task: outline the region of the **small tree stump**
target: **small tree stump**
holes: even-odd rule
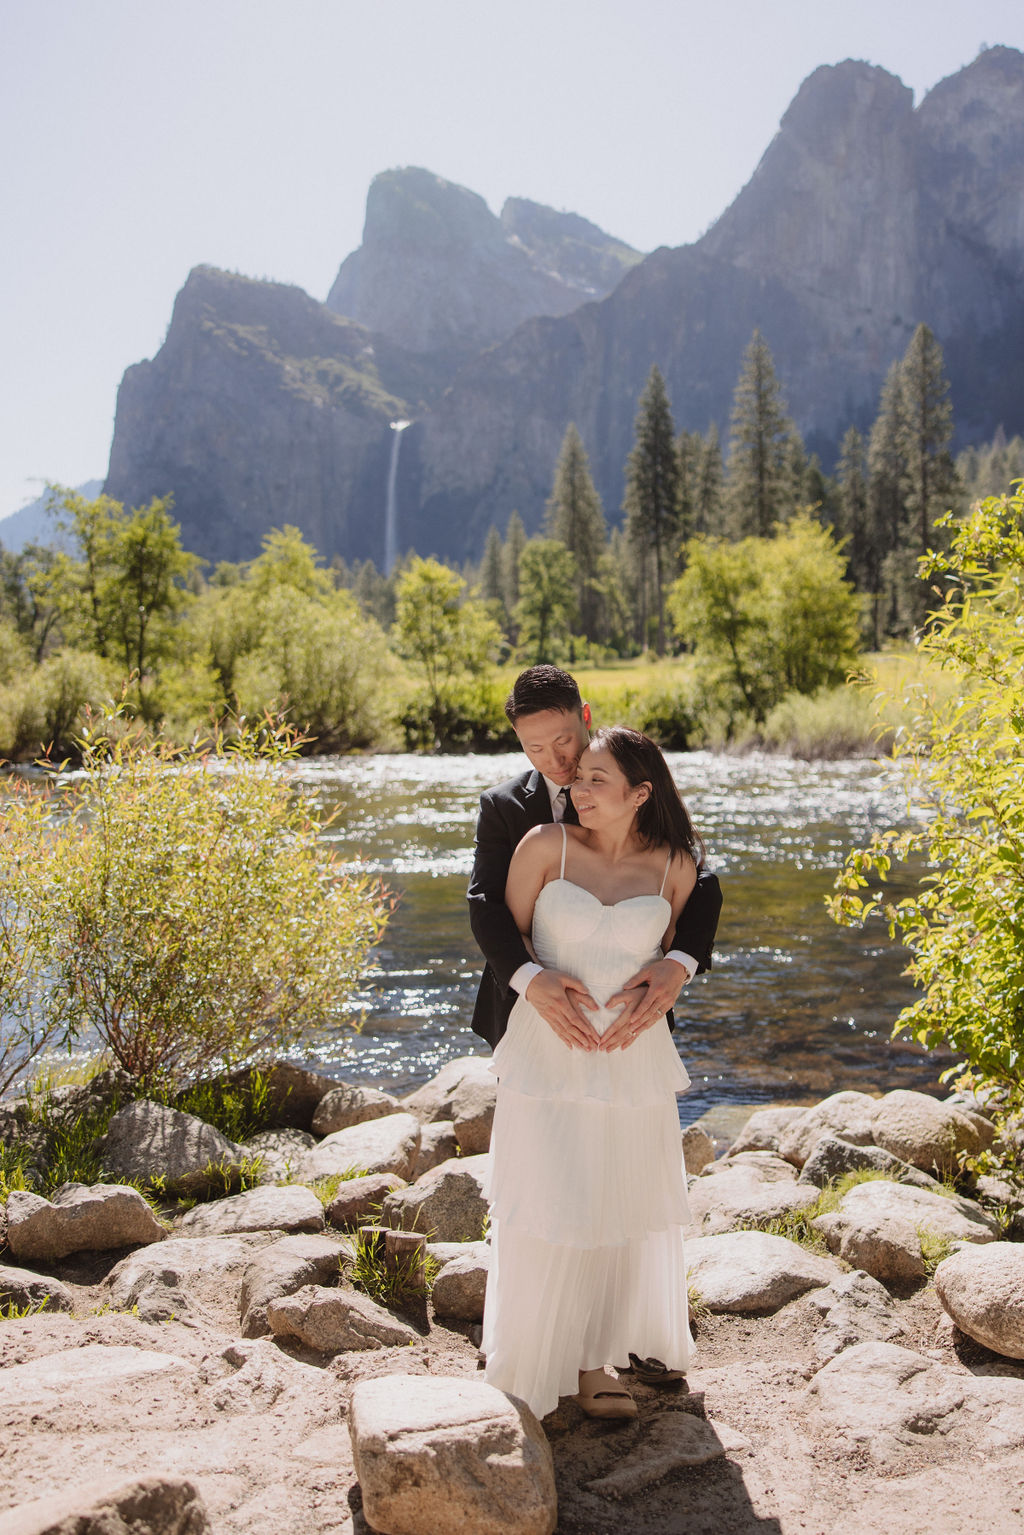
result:
[[[380,1226],[368,1225],[359,1227],[358,1243],[374,1261],[380,1262],[382,1258],[385,1269],[401,1277],[404,1288],[413,1291],[423,1291],[426,1284],[426,1237],[420,1234],[394,1230]]]

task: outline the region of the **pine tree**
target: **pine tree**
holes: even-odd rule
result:
[[[679,526],[679,465],[675,444],[675,433],[667,391],[660,369],[654,364],[641,397],[635,424],[635,442],[627,462],[627,484],[623,503],[629,540],[646,570],[645,592],[649,584],[656,620],[656,649],[660,656],[666,649],[664,601],[665,586],[675,573]],[[644,611],[649,613],[650,603],[644,601]]]
[[[520,596],[519,575],[520,560],[527,541],[524,525],[518,511],[513,511],[508,520],[503,551],[503,593],[506,610],[514,623],[513,615]],[[514,641],[516,636],[512,633],[511,637]]]
[[[775,524],[787,520],[793,511],[793,457],[791,442],[795,431],[788,416],[770,351],[759,330],[755,330],[746,352],[733,400],[728,476],[728,510],[733,536],[770,536]]]
[[[682,544],[696,534],[699,511],[704,450],[704,440],[700,433],[683,431],[678,437],[676,446],[679,465],[679,536]]]
[[[935,519],[950,509],[956,486],[955,471],[949,448],[952,432],[952,411],[941,346],[925,323],[918,326],[900,366],[900,421],[899,448],[903,460],[902,481],[908,540],[917,557],[929,551]]]
[[[481,594],[484,600],[499,602],[504,608],[504,575],[502,542],[496,526],[492,525],[487,536],[479,577]]]
[[[579,624],[586,639],[596,639],[600,617],[599,576],[602,555],[607,544],[607,530],[603,508],[592,479],[586,452],[575,424],[570,422],[565,434],[556,468],[552,492],[546,507],[546,525],[549,536],[565,545],[575,558]]]
[[[868,444],[868,518],[869,534],[874,550],[876,606],[875,619],[876,649],[882,628],[894,635],[901,626],[901,593],[905,584],[899,553],[903,538],[904,506],[902,490],[901,417],[900,362],[893,362],[883,385],[878,413],[872,427]]]
[[[697,536],[719,532],[723,505],[724,473],[721,446],[717,424],[713,422],[703,440],[697,496],[695,519],[693,532]]]

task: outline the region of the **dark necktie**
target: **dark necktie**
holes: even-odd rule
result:
[[[557,812],[554,818],[557,822],[565,821],[569,804],[569,791],[567,786],[564,786],[559,789],[555,799],[555,804]]]

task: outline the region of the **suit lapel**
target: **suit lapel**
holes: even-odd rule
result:
[[[539,770],[533,768],[527,780],[524,797],[524,806],[531,826],[549,823],[553,821],[550,798],[545,780]]]

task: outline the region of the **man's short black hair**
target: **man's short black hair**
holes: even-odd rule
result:
[[[583,705],[578,685],[570,674],[550,664],[542,664],[528,668],[518,676],[505,703],[505,714],[514,727],[519,719],[547,710],[556,710],[576,713],[582,718]]]

